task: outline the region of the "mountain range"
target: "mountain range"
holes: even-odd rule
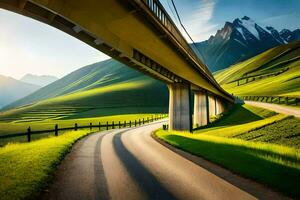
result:
[[[205,41],[201,42],[195,44],[200,51],[199,55],[204,61],[212,72],[216,72],[217,71],[228,67],[233,64],[241,62],[249,58],[257,55],[271,48],[298,40],[300,40],[300,28],[293,31],[286,29],[279,31],[272,27],[271,26],[263,27],[258,24],[253,20],[245,15],[242,19],[237,18],[232,22],[226,22],[224,26],[221,30],[218,30],[216,34]],[[195,51],[196,53],[199,51]]]
[[[23,82],[7,76],[0,75],[0,108],[8,104],[26,96],[31,93],[41,88],[40,86]]]
[[[23,82],[32,84],[37,85],[43,87],[57,80],[58,80],[58,78],[54,76],[46,75],[37,75],[31,74],[27,74],[23,76],[20,80],[20,81],[24,81]]]

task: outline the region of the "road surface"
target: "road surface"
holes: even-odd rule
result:
[[[162,126],[162,121],[135,128],[104,131],[93,134],[87,137],[75,144],[72,150],[66,157],[58,168],[53,182],[46,191],[43,192],[40,199],[66,200],[70,199],[74,200],[111,199],[124,199],[128,200],[141,199],[186,199],[210,199],[214,200],[221,199],[239,200],[248,199],[255,199],[255,197],[233,185],[180,155],[154,140],[151,136],[152,131]],[[264,196],[268,193],[262,193]]]
[[[281,113],[288,115],[292,115],[296,117],[300,118],[300,109],[296,109],[289,107],[276,104],[267,103],[251,101],[245,101],[245,103],[251,105],[264,108],[267,109],[272,110],[276,112]]]

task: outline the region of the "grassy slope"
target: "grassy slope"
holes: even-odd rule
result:
[[[100,116],[121,114],[159,112],[166,112],[168,105],[168,92],[167,88],[163,83],[148,77],[113,60],[109,60],[84,67],[26,97],[5,108],[7,109],[25,104],[27,105],[8,110],[0,113],[0,121],[10,122],[21,118],[30,120],[66,118],[96,117]]]
[[[73,131],[60,136],[43,139],[29,143],[21,144],[10,144],[0,149],[0,191],[1,199],[6,200],[14,199],[15,200],[28,198],[32,199],[37,196],[41,189],[49,179],[56,166],[75,141],[89,133],[85,131]]]
[[[277,114],[271,111],[247,105],[236,105],[234,109],[229,113],[219,120],[212,124],[210,128],[202,129],[195,132],[195,133],[211,135],[227,137],[235,137],[235,136],[245,132],[248,132],[267,125],[272,124],[277,121],[283,120],[286,116],[282,114]]]
[[[202,134],[196,135],[192,135],[187,133],[175,132],[169,132],[160,130],[155,134],[160,138],[174,146],[183,149],[196,155],[201,156],[220,165],[246,177],[251,178],[273,187],[294,196],[300,197],[300,193],[298,185],[300,178],[300,154],[299,150],[287,147],[271,144],[244,141],[239,139],[226,138],[215,136]]]
[[[104,61],[92,64],[81,68],[73,72],[45,87],[44,87],[28,96],[17,101],[6,107],[7,108],[11,108],[23,105],[28,104],[42,100],[64,95],[76,92],[84,91],[92,89],[121,83],[125,82],[129,82],[138,78],[145,81],[152,81],[152,83],[158,82],[114,60],[110,59]]]
[[[29,125],[35,130],[39,129],[52,128],[56,122],[61,126],[73,126],[75,122],[86,124],[90,122],[97,123],[100,121],[102,123],[106,122],[106,116],[115,116],[116,121],[130,119],[132,120],[142,118],[140,115],[136,117],[132,116],[128,118],[127,114],[164,113],[168,111],[168,90],[164,84],[146,76],[115,61],[109,60],[84,67],[49,85],[10,106],[38,101],[37,102],[0,112],[0,134],[18,132],[24,132]],[[151,115],[146,115],[145,118]],[[124,117],[119,115],[125,115]]]
[[[293,117],[289,117],[278,122],[254,131],[244,133],[236,136],[236,138],[241,138],[239,139],[247,140],[272,143],[281,144],[292,147],[296,148],[300,148],[300,119],[298,118]]]
[[[300,151],[298,148],[300,143],[298,138],[300,123],[300,119],[289,117],[266,110],[246,105],[241,107],[235,107],[232,112],[226,115],[218,121],[215,122],[211,128],[199,130],[192,134],[174,131],[170,132],[159,130],[156,134],[158,137],[177,147],[203,157],[242,175],[259,181],[295,196],[300,197],[300,192],[296,184],[300,181]],[[260,134],[262,138],[254,137]]]
[[[299,57],[300,53],[300,41],[289,44],[280,46],[269,50],[261,54],[243,62],[232,66],[224,70],[217,72],[215,75],[216,80],[220,83],[225,90],[236,95],[279,95],[300,96],[300,61]],[[279,70],[289,68],[289,70],[279,75],[261,79],[243,85],[237,86],[237,82],[229,83],[240,78],[247,75],[250,76],[258,76],[262,74],[266,74],[278,71]],[[279,64],[283,62],[287,63]],[[290,60],[290,62],[286,62]]]
[[[55,124],[58,124],[59,127],[74,127],[74,123],[78,123],[78,126],[87,126],[91,123],[95,125],[99,123],[104,124],[107,122],[110,124],[114,121],[114,123],[122,122],[126,121],[127,122],[131,121],[133,122],[140,119],[145,119],[155,117],[156,114],[129,114],[125,115],[119,115],[99,117],[87,118],[72,119],[58,120],[46,120],[26,122],[17,122],[19,121],[12,122],[6,123],[8,122],[1,123],[0,121],[0,134],[6,134],[19,133],[26,132],[27,128],[30,126],[32,131],[54,129]],[[16,141],[26,141],[26,137],[18,137],[17,136]],[[3,138],[0,142],[0,145],[7,142]],[[9,137],[9,141],[14,141],[14,139],[10,138]]]

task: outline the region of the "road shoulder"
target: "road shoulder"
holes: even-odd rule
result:
[[[158,138],[155,134],[155,131],[150,136],[156,141],[170,150],[178,154],[188,160],[203,168],[221,178],[233,185],[258,198],[259,199],[268,199],[272,200],[291,199],[291,198],[285,196],[279,192],[275,191],[272,189],[262,184],[246,178],[234,173],[231,171],[216,164],[201,157],[192,154],[181,149],[177,148]]]

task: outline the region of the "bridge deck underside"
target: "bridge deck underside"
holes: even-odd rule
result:
[[[162,80],[168,83],[184,81],[188,81],[193,85],[208,90],[212,93],[230,100],[227,95],[223,93],[210,82],[205,75],[201,74],[188,60],[170,41],[171,35],[159,28],[145,16],[145,12],[139,9],[126,1],[114,0],[105,1],[93,0],[68,0],[64,1],[58,0],[33,0],[29,1],[23,0],[14,0],[10,1],[6,0],[0,0],[0,6],[5,7],[9,9],[45,22],[62,30],[76,37],[124,63],[158,79]]]

